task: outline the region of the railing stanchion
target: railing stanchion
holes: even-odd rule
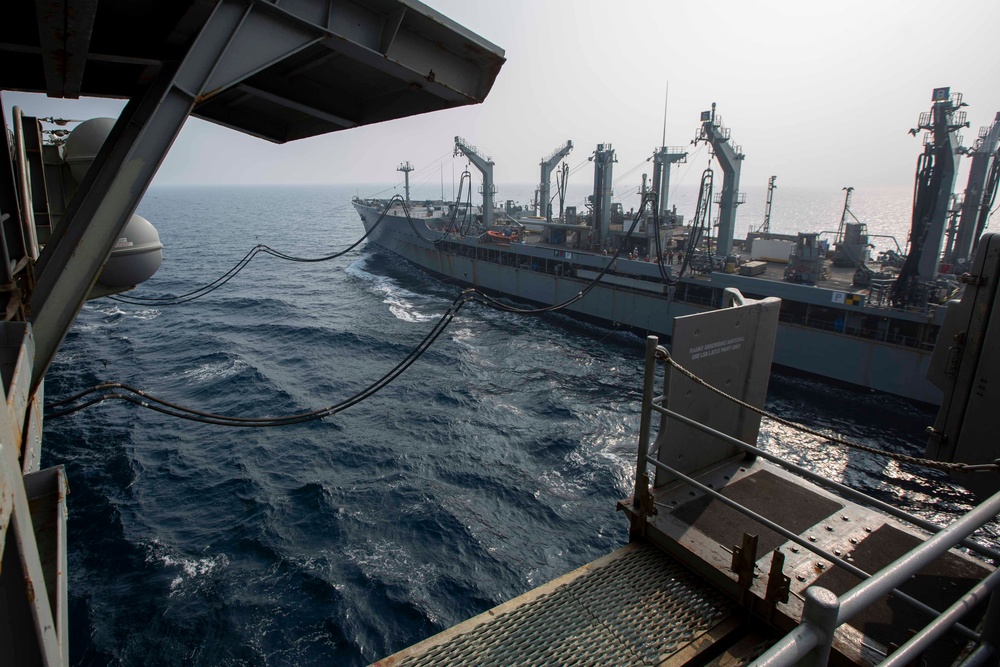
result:
[[[826,667],[831,653],[834,634],[838,625],[838,616],[840,608],[840,601],[835,594],[827,589],[817,586],[811,586],[805,592],[805,598],[803,612],[803,620],[816,628],[823,635],[813,649],[803,657],[799,664],[803,667]]]
[[[630,527],[630,540],[634,541],[644,536],[647,514],[653,510],[649,489],[649,480],[647,472],[647,461],[655,385],[656,353],[659,338],[647,335],[645,361],[642,404],[636,470],[635,488],[633,498],[633,515]]]

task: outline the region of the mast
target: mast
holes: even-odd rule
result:
[[[483,178],[482,192],[483,198],[483,224],[488,227],[492,225],[494,214],[494,195],[496,191],[493,178],[493,171],[494,163],[491,158],[480,153],[477,149],[466,142],[461,137],[455,136],[455,155],[463,153],[481,173]]]
[[[971,260],[980,235],[985,225],[985,217],[988,216],[992,197],[995,193],[996,179],[992,178],[993,192],[986,192],[987,179],[991,171],[996,171],[1000,155],[998,148],[1000,141],[1000,112],[998,112],[992,124],[981,128],[977,139],[970,152],[972,158],[957,235],[951,255],[945,259],[951,263],[961,260]],[[984,223],[981,227],[978,223],[981,219]]]
[[[896,306],[926,306],[926,297],[924,285],[936,278],[955,176],[956,158],[962,141],[956,130],[968,126],[965,112],[957,110],[963,105],[960,94],[951,95],[949,87],[933,89],[931,110],[920,114],[918,127],[909,131],[915,136],[921,130],[927,130],[923,140],[924,151],[918,158],[909,248],[906,260],[893,287],[891,301]]]
[[[410,201],[409,180],[409,172],[413,171],[414,167],[408,162],[401,163],[397,168],[397,171],[404,173],[404,181],[405,201],[408,205]]]
[[[652,190],[656,196],[658,217],[662,221],[669,208],[668,198],[669,194],[670,168],[674,163],[686,163],[687,152],[681,147],[668,147],[661,144],[660,148],[654,150],[653,159]]]
[[[669,209],[668,205],[669,189],[670,166],[675,163],[686,163],[687,152],[681,147],[666,147],[667,106],[669,95],[669,83],[667,83],[665,94],[663,126],[660,147],[654,150],[653,161],[652,190],[656,197],[656,210],[657,218],[662,220]]]
[[[940,254],[956,172],[956,161],[961,139],[957,132],[960,128],[968,126],[965,112],[957,110],[963,105],[961,93],[950,94],[950,88],[938,88],[933,91],[933,105],[931,111],[921,113],[917,128],[910,131],[915,136],[919,130],[927,130],[924,139],[924,152],[921,157],[912,223],[910,255],[916,252],[917,278],[921,281],[932,281],[937,275]]]
[[[545,217],[547,221],[552,222],[552,212],[550,202],[550,182],[551,174],[558,162],[569,154],[573,147],[572,140],[567,140],[564,144],[557,149],[540,163],[540,172],[539,199],[537,206],[536,214]]]
[[[745,157],[740,146],[732,144],[730,140],[730,130],[723,125],[721,116],[716,116],[716,104],[713,102],[711,111],[702,112],[701,118],[702,124],[691,144],[696,144],[701,141],[711,144],[712,150],[722,169],[724,178],[721,192],[718,196],[719,210],[719,228],[716,252],[720,255],[729,255],[732,249],[735,227],[736,207],[745,201],[745,195],[739,194],[739,180],[742,161]]]

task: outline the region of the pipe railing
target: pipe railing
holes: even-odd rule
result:
[[[828,656],[836,628],[855,617],[950,549],[961,539],[965,538],[1000,513],[1000,491],[934,536],[839,597],[820,587],[811,587],[807,592],[816,591],[811,598],[807,595],[801,631],[787,635],[753,663],[754,667],[781,667],[800,663],[826,665],[824,654]],[[959,627],[958,620],[979,604],[988,600],[993,608],[998,604],[992,596],[1000,584],[1000,571],[995,570],[945,611],[937,616],[880,665],[905,666],[945,633]],[[997,620],[993,617],[981,634],[976,635],[977,651],[992,653],[1000,634]],[[823,607],[828,613],[810,615],[808,607]]]
[[[974,532],[1000,514],[1000,492],[944,528],[909,514],[851,488],[823,477],[664,407],[667,396],[655,396],[656,359],[669,359],[668,351],[659,345],[656,336],[648,336],[647,341],[636,485],[634,503],[650,493],[644,482],[647,466],[651,465],[696,488],[863,580],[840,597],[826,589],[812,585],[805,591],[802,621],[798,626],[753,663],[756,667],[776,667],[795,664],[827,665],[836,629],[889,593],[933,617],[929,623],[881,664],[896,666],[906,665],[943,635],[952,630],[977,643],[962,665],[978,665],[994,658],[995,647],[1000,641],[1000,596],[992,595],[1000,586],[1000,570],[993,572],[941,613],[896,589],[958,543],[986,557],[1000,560],[1000,553],[969,539]],[[650,443],[652,412],[657,412],[778,465],[807,479],[929,531],[935,535],[871,576],[841,559],[818,548],[803,538],[658,460],[656,442]],[[960,624],[960,618],[986,600],[991,602],[979,634]]]
[[[740,448],[747,452],[780,466],[793,473],[836,492],[848,498],[865,504],[932,533],[940,532],[943,528],[936,524],[906,512],[892,505],[879,500],[853,488],[822,476],[803,467],[785,460],[774,454],[707,426],[661,406],[666,396],[652,396],[649,406],[650,410],[661,413],[709,434],[726,443]],[[1000,561],[1000,551],[969,539],[964,539],[958,543],[986,558]],[[657,349],[663,356],[669,353],[660,345]],[[646,439],[647,447],[651,447]]]

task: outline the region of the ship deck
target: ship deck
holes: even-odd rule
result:
[[[374,664],[383,667],[408,667],[484,665],[683,665],[698,657],[713,656],[736,632],[745,635],[736,652],[761,644],[762,637],[741,631],[741,623],[734,604],[679,563],[651,544],[630,544],[625,547],[440,634]]]
[[[824,277],[816,283],[817,287],[840,292],[860,294],[870,297],[870,290],[866,287],[854,286],[855,269],[850,267],[839,267],[827,260],[824,264],[825,270]],[[765,266],[764,272],[752,277],[775,283],[789,284],[785,277],[786,262],[760,260]],[[526,244],[554,250],[581,252],[571,244],[555,244],[543,241],[543,234],[529,231],[524,240]],[[743,243],[737,241],[732,250],[731,254],[739,258],[740,265],[754,261],[749,250],[745,249]],[[670,230],[669,235],[670,240],[686,238],[691,230],[687,227],[677,227]],[[686,275],[686,280],[703,281],[711,281],[710,274],[699,273],[690,271]],[[490,244],[504,246],[505,242],[490,239]],[[678,254],[673,265],[675,271],[680,269]],[[622,233],[620,226],[614,231]],[[619,258],[619,262],[624,261],[624,256]]]
[[[643,537],[604,557],[374,664],[382,667],[448,667],[462,665],[702,665],[747,664],[766,650],[802,619],[806,588],[817,585],[842,595],[862,581],[822,554],[834,554],[868,573],[877,572],[928,538],[912,527],[800,479],[765,461],[727,463],[698,478],[729,500],[815,545],[820,554],[809,551],[716,497],[681,484],[656,491],[654,501],[659,513],[650,518]],[[833,648],[840,658],[854,664],[875,664],[904,643],[931,618],[899,596],[884,596],[836,632]],[[955,550],[913,575],[899,590],[940,612],[993,569]],[[964,639],[953,632],[938,641],[926,656],[932,664],[949,664],[964,648]],[[756,536],[747,577],[740,577],[734,554],[746,549],[748,535]],[[985,610],[981,604],[965,622],[974,626]],[[631,501],[622,501],[621,508],[634,517]],[[784,565],[771,569],[775,553]]]
[[[851,267],[838,267],[828,260],[823,263],[825,270],[824,276],[815,286],[836,291],[870,296],[870,290],[866,287],[854,286],[855,269]],[[447,203],[440,201],[427,201],[408,204],[405,208],[402,202],[395,202],[386,210],[389,215],[403,217],[408,213],[415,220],[432,220],[442,222],[446,219]],[[582,252],[571,243],[551,243],[543,240],[545,235],[533,229],[527,229],[522,241],[527,245],[559,251]],[[758,260],[765,265],[764,271],[753,278],[776,283],[788,284],[785,278],[786,262]],[[734,244],[731,254],[739,258],[740,265],[754,261],[749,250],[745,248],[745,242],[738,241]],[[690,233],[690,226],[677,226],[668,231],[668,243],[673,245],[675,240],[686,239]],[[688,271],[686,280],[711,281],[710,274]],[[573,230],[576,226],[540,222],[539,218],[531,221],[534,225]],[[499,238],[487,238],[484,243],[492,246],[509,247],[509,242]],[[377,209],[386,203],[381,200],[373,200],[369,204]],[[612,225],[612,232],[620,235],[623,231],[622,225]],[[673,268],[679,270],[679,254]],[[466,237],[466,242],[475,242],[476,237]],[[498,226],[503,226],[505,221],[498,221]],[[624,252],[619,261],[625,261]]]

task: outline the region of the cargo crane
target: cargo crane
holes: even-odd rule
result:
[[[493,172],[494,163],[492,159],[480,153],[477,149],[466,142],[460,137],[456,136],[454,154],[464,154],[475,167],[481,172],[483,179],[482,189],[483,203],[482,221],[484,226],[488,227],[492,225],[494,214],[494,197],[496,190],[494,183]]]
[[[770,221],[773,198],[773,193],[776,188],[775,182],[776,180],[776,175],[772,175],[769,179],[768,186],[764,220],[757,232],[766,234],[770,233]]]
[[[981,128],[977,139],[969,153],[972,159],[960,214],[960,219],[956,238],[950,254],[944,260],[951,264],[970,260],[974,255],[974,250],[984,230],[997,190],[997,182],[1000,171],[1000,112],[998,112],[992,124]]]
[[[717,254],[724,256],[731,254],[735,229],[736,207],[745,200],[745,196],[739,193],[739,182],[741,165],[744,158],[741,147],[730,142],[730,130],[723,125],[721,116],[716,116],[716,104],[712,103],[711,111],[702,112],[701,119],[702,123],[692,144],[703,142],[711,144],[713,152],[723,171],[723,186],[718,200],[719,206],[719,229],[717,243]]]
[[[557,164],[571,152],[573,145],[571,140],[567,140],[563,145],[558,148],[551,154],[540,162],[540,182],[537,195],[536,215],[543,216],[548,222],[552,222],[552,213],[550,189],[551,174]]]
[[[562,165],[557,181],[557,185],[559,200],[559,219],[561,222],[564,218],[565,206],[569,168],[568,164],[564,162]]]
[[[918,159],[909,252],[892,290],[892,304],[898,306],[926,306],[925,286],[937,277],[941,249],[952,191],[956,174],[956,159],[962,139],[956,132],[963,127],[968,127],[965,112],[959,110],[964,104],[959,93],[952,95],[949,88],[934,89],[932,110],[920,114],[918,127],[909,131],[915,136],[921,130],[927,131],[924,137],[924,151]]]
[[[835,243],[841,243],[844,239],[844,232],[846,221],[846,219],[849,213],[853,217],[855,216],[851,213],[850,206],[854,188],[849,186],[842,188],[846,194],[840,222],[837,233],[835,237]]]

